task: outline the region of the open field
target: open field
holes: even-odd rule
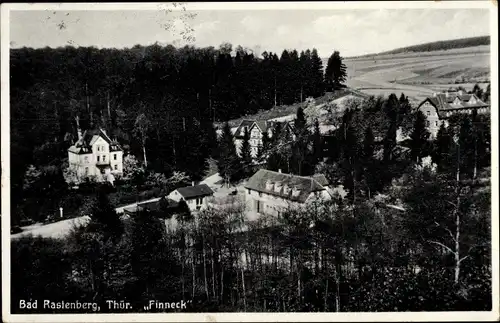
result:
[[[394,92],[399,95],[402,91],[413,101],[419,101],[436,91],[459,85],[464,87],[468,90],[476,83],[484,83],[489,81],[490,75],[490,54],[489,45],[473,47],[422,53],[405,53],[390,55],[376,55],[362,58],[346,59],[344,61],[347,67],[348,75],[347,86],[359,90],[371,95],[387,95]]]

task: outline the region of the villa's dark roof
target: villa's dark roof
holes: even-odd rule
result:
[[[71,146],[68,150],[77,154],[88,154],[92,153],[92,146],[99,137],[103,138],[109,145],[110,152],[119,151],[123,151],[119,144],[115,141],[111,140],[109,136],[101,129],[91,129],[85,131],[82,136],[82,138],[78,140],[75,144]]]
[[[251,177],[245,186],[245,188],[281,197],[291,201],[295,201],[300,203],[304,203],[312,192],[322,191],[326,189],[314,178],[293,175],[261,169]],[[277,193],[274,189],[274,185],[277,183],[281,184],[281,188]],[[292,191],[295,189],[300,191],[299,196],[293,196]],[[266,189],[267,183],[274,184],[271,190]],[[286,185],[290,190],[287,195],[283,192]]]
[[[258,125],[262,132],[267,130],[266,121],[262,120],[261,121],[253,120],[243,120],[238,127],[235,132],[234,135],[235,138],[240,138],[242,139],[244,135],[244,131],[245,127],[247,127],[249,132],[251,129],[254,125]]]
[[[420,103],[419,107],[426,102],[428,102],[436,108],[438,113],[448,111],[459,111],[465,109],[472,109],[488,107],[490,106],[473,94],[460,94],[457,92],[448,92],[448,96],[444,93],[439,93],[427,98]]]
[[[207,185],[205,184],[201,184],[201,185],[182,187],[183,188],[178,188],[177,191],[181,194],[184,199],[189,199],[206,196],[212,195],[214,193],[212,189]]]

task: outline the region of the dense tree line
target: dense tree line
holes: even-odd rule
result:
[[[280,54],[265,51],[259,58],[249,50],[226,43],[217,48],[208,48],[161,46],[157,44],[145,47],[139,45],[126,49],[98,49],[93,47],[33,48],[12,49],[10,54],[11,88],[11,154],[16,163],[12,170],[12,193],[14,214],[23,192],[23,182],[28,165],[33,165],[53,182],[62,183],[67,148],[77,139],[77,117],[83,131],[98,126],[123,145],[126,152],[138,157],[147,169],[170,176],[174,171],[185,172],[193,181],[203,178],[210,157],[216,157],[216,135],[213,124],[271,108],[277,105],[291,104],[324,94],[325,88],[322,61],[316,49],[303,51],[285,50]],[[51,185],[43,196],[56,200],[62,185]]]
[[[490,122],[489,115],[465,114],[452,116],[434,140],[430,139],[420,113],[412,110],[405,95],[348,102],[347,109],[334,120],[338,126],[332,133],[329,154],[315,164],[315,169],[322,168],[333,183],[342,182],[349,193],[346,199],[336,196],[330,201],[318,201],[305,208],[290,208],[278,218],[264,216],[253,222],[245,221],[244,203],[222,210],[210,208],[193,215],[184,203],[173,215],[177,221],[175,231],[163,219],[172,219],[172,214],[152,214],[145,212],[131,218],[119,218],[104,191],[97,195],[90,209],[91,218],[87,225],[75,228],[63,242],[51,239],[25,238],[13,241],[12,257],[13,289],[13,311],[17,312],[18,299],[42,299],[48,290],[55,300],[97,301],[106,312],[105,300],[119,295],[133,305],[134,311],[143,311],[146,299],[160,299],[165,301],[190,300],[187,311],[270,311],[400,311],[491,310],[491,257]],[[294,128],[290,130],[279,123],[274,130],[283,135],[265,138],[260,155],[267,155],[267,164],[275,163],[291,172],[306,172],[308,161],[317,161],[319,123],[308,124],[303,111],[299,108]],[[221,174],[237,174],[248,162],[248,147],[242,147],[241,157],[237,160],[230,129],[226,123],[219,145],[218,161]],[[423,160],[430,157],[433,164],[425,164]],[[399,130],[406,136],[397,139]]]
[[[363,311],[403,311],[490,310],[491,304],[490,198],[490,193],[484,184],[469,185],[462,182],[457,206],[456,182],[420,169],[398,179],[398,185],[388,191],[389,199],[401,199],[405,205],[405,211],[385,207],[372,200],[358,198],[354,203],[337,198],[330,202],[317,202],[305,209],[290,209],[278,219],[264,217],[255,222],[244,222],[242,209],[236,207],[224,211],[209,209],[194,216],[187,211],[177,215],[178,225],[176,232],[168,231],[161,220],[146,212],[133,218],[120,221],[104,197],[96,200],[90,223],[73,231],[64,241],[29,237],[13,241],[12,270],[12,311],[20,313],[17,306],[20,299],[44,299],[49,291],[52,300],[96,301],[104,312],[112,312],[104,301],[118,296],[133,305],[133,312],[142,312],[149,299],[168,301],[188,300],[187,312],[245,311],[251,312],[330,311],[340,312]],[[460,226],[455,226],[457,214],[460,218]],[[455,245],[456,232],[461,233]],[[241,231],[246,224],[248,231]]]
[[[383,52],[376,55],[385,55],[405,53],[414,52],[428,52],[442,50],[446,50],[479,46],[486,45],[490,45],[490,36],[480,36],[476,37],[472,37],[450,40],[433,42],[410,46]],[[374,56],[372,54],[370,55],[365,55],[360,57]]]

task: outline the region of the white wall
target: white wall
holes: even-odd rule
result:
[[[283,212],[291,208],[296,208],[307,207],[308,204],[321,199],[326,201],[331,199],[331,195],[326,190],[318,192],[311,193],[304,203],[295,202],[273,195],[261,192],[246,189],[245,195],[245,199],[246,209],[252,212],[257,212],[256,205],[255,201],[259,201],[263,203],[264,209],[259,212],[270,215],[277,216],[279,212]]]
[[[121,151],[116,151],[114,152],[110,152],[110,163],[111,169],[113,173],[122,173],[123,171],[123,152]],[[115,157],[116,155],[116,159],[115,161]]]
[[[191,211],[195,211],[197,210],[197,206],[200,206],[200,210],[205,209],[207,208],[208,204],[208,197],[204,196],[206,197],[200,198],[202,199],[201,204],[196,204],[196,198],[192,199],[186,200],[186,202],[188,206]],[[177,202],[181,201],[182,197],[183,198],[181,194],[176,190],[172,191],[172,193],[171,191],[167,197]]]
[[[258,213],[264,213],[269,215],[278,216],[278,212],[283,212],[287,209],[296,207],[300,207],[302,204],[296,202],[292,202],[286,199],[273,195],[252,190],[246,189],[245,196],[245,200],[247,209],[253,212],[257,212],[256,205],[255,201],[259,201],[263,203],[263,209]]]
[[[103,138],[99,137],[93,145],[92,148],[95,163],[98,164],[100,163],[105,164],[110,164],[109,145]]]
[[[428,127],[427,127],[431,135],[431,138],[435,138],[439,129],[441,124],[441,120],[440,120],[435,107],[428,102],[426,102],[422,105],[421,105],[419,109],[424,115],[427,119],[428,123]]]

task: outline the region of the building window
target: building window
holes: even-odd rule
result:
[[[430,123],[427,119],[426,124],[426,126],[429,127],[430,125]]]
[[[250,196],[251,192],[250,189],[247,189],[247,192]]]
[[[100,151],[100,146],[97,146],[97,151]]]
[[[437,128],[438,125],[438,121],[435,121],[435,125]]]
[[[100,162],[100,156],[97,156],[97,162]]]
[[[430,111],[425,112],[427,113],[427,116],[430,116]]]
[[[84,162],[87,163],[89,162],[89,160],[88,156],[85,156],[84,158]]]
[[[202,204],[203,198],[196,198],[196,205],[201,205]]]
[[[107,161],[106,160],[106,156],[103,156],[103,162]]]
[[[114,169],[117,170],[118,170],[118,165],[114,165]]]
[[[113,154],[114,161],[115,160],[117,160],[117,154]]]
[[[88,175],[89,171],[89,168],[87,167],[85,167],[85,175]]]

